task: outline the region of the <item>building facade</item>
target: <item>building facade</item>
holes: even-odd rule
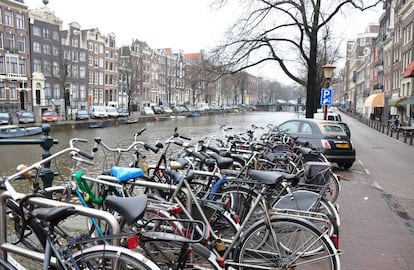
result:
[[[31,89],[32,89],[30,78],[30,46],[29,23],[28,7],[21,1],[7,1],[0,1],[0,111],[16,112],[22,110],[33,110],[34,100]]]

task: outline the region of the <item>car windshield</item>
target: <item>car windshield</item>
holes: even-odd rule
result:
[[[87,115],[88,114],[87,111],[78,111],[77,114],[80,114],[78,115],[82,114]]]
[[[113,107],[108,107],[106,110],[109,112],[117,112],[117,110]]]
[[[25,112],[21,113],[21,116],[30,117],[34,116],[33,115],[33,113],[29,112]]]
[[[47,116],[54,115],[57,113],[53,112],[45,112],[44,115]]]
[[[8,113],[7,113],[0,113],[0,117],[7,117],[8,119],[9,115]]]

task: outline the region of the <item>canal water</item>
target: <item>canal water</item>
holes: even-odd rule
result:
[[[133,134],[145,126],[146,130],[138,139],[153,145],[157,141],[164,142],[168,137],[172,136],[177,126],[179,134],[191,138],[193,142],[211,136],[220,136],[219,126],[225,125],[233,129],[227,133],[229,134],[246,132],[253,125],[265,128],[268,124],[272,124],[276,125],[289,118],[297,118],[298,114],[287,112],[241,112],[239,113],[231,113],[217,114],[190,118],[174,119],[163,121],[140,122],[133,124],[102,128],[92,129],[88,128],[82,129],[73,129],[69,127],[67,130],[53,130],[53,125],[49,135],[60,142],[51,148],[52,153],[64,148],[68,146],[69,140],[74,137],[88,139],[88,144],[78,144],[77,147],[90,152],[94,144],[94,138],[99,137],[108,145],[112,147],[123,146],[129,145],[133,139]],[[0,154],[0,169],[1,175],[5,175],[13,173],[18,164],[30,164],[41,159],[42,153],[40,146],[33,145],[15,146],[3,146],[2,144]],[[65,166],[71,160],[63,160],[63,164],[56,164],[52,163],[52,166]]]

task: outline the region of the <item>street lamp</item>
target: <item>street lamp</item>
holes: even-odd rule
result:
[[[322,66],[324,76],[326,83],[326,88],[328,89],[330,85],[330,82],[333,76],[334,69],[336,68],[335,66],[329,63]],[[327,120],[327,105],[324,105],[324,112],[323,110],[324,116],[324,120]]]

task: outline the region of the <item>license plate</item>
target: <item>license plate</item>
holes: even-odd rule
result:
[[[349,148],[349,145],[345,143],[343,144],[336,144],[336,147],[339,148]]]

